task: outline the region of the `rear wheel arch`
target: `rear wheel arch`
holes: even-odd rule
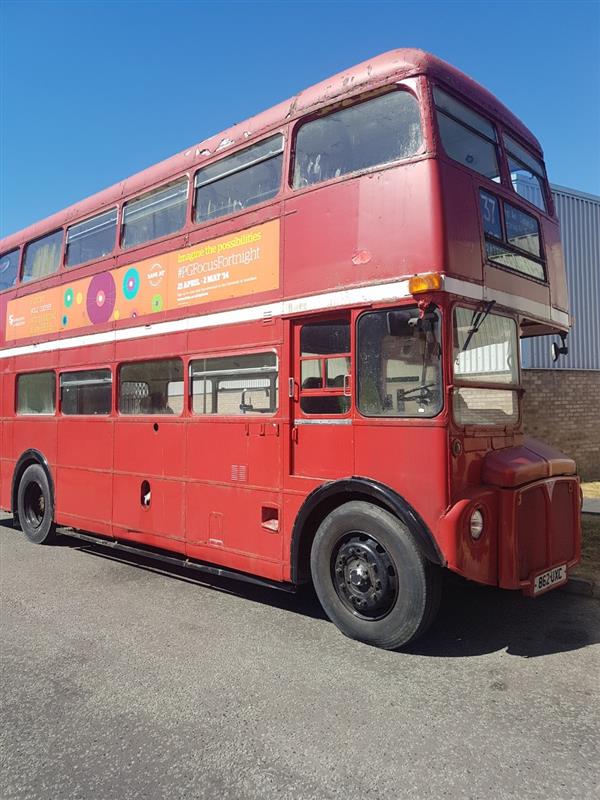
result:
[[[53,502],[53,507],[55,504],[55,487],[51,469],[45,456],[39,451],[35,449],[28,449],[22,453],[17,461],[13,472],[11,494],[11,510],[16,523],[18,523],[18,495],[19,485],[23,475],[27,468],[34,464],[40,465],[46,474]]]
[[[380,507],[396,516],[411,532],[423,556],[432,563],[439,566],[445,566],[445,561],[429,528],[414,509],[402,496],[386,485],[370,479],[361,477],[352,477],[323,484],[308,495],[298,513],[293,527],[291,546],[291,581],[298,584],[310,581],[310,554],[313,540],[320,525],[327,516],[338,507],[352,500],[361,500]]]

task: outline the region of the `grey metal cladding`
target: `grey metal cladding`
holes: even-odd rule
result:
[[[561,238],[565,257],[570,311],[573,321],[573,326],[568,338],[569,354],[565,357],[561,356],[555,364],[550,356],[550,345],[553,340],[558,341],[558,337],[537,337],[522,341],[522,364],[527,368],[582,369],[600,370],[600,197],[553,184],[552,191],[557,215],[560,222]]]

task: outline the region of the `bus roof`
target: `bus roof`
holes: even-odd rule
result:
[[[520,120],[487,90],[462,72],[435,56],[419,49],[395,49],[363,62],[300,92],[293,97],[221,132],[118,183],[0,240],[0,252],[6,252],[22,244],[35,239],[76,219],[83,219],[117,203],[123,198],[141,193],[214,159],[217,154],[225,153],[232,147],[246,141],[250,143],[260,135],[299,117],[342,99],[376,87],[391,77],[399,80],[420,75],[425,75],[441,81],[469,101],[474,103],[516,133],[541,156],[542,152],[539,142]]]

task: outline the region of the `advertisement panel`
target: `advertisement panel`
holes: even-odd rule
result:
[[[6,317],[6,341],[67,332],[129,318],[134,318],[226,299],[240,297],[279,288],[279,220],[272,221],[180,250],[173,251],[132,264],[15,299],[8,303]]]

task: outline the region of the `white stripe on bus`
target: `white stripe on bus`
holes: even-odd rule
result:
[[[124,341],[219,326],[243,323],[307,312],[326,310],[368,303],[387,302],[410,297],[408,278],[399,281],[324,293],[283,301],[156,323],[146,323],[139,326],[50,340],[44,342],[10,347],[0,350],[0,359],[23,355]],[[502,305],[550,323],[555,322],[564,326],[569,324],[569,315],[552,307],[503,292],[453,278],[444,277],[444,289],[456,295],[479,300],[492,299]]]

